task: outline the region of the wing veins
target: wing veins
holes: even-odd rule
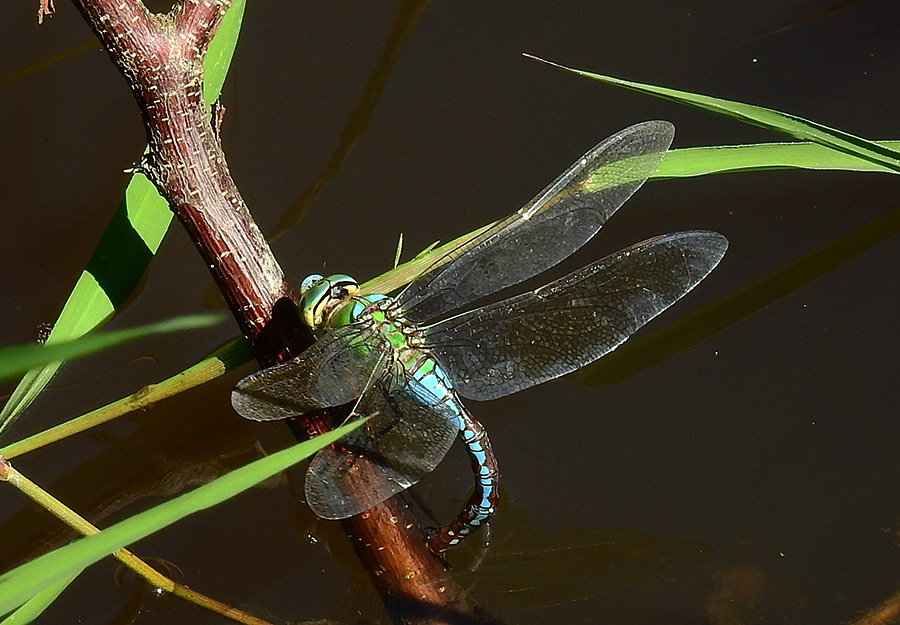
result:
[[[727,240],[715,233],[696,231],[662,236],[643,242],[600,260],[538,289],[423,327],[427,346],[443,364],[461,395],[474,399],[489,399],[505,395],[573,371],[608,353],[641,327],[684,295],[715,267],[727,247]]]

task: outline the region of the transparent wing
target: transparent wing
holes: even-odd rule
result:
[[[391,348],[385,337],[375,329],[359,324],[351,324],[331,331],[295,359],[254,373],[239,381],[232,393],[231,401],[234,408],[241,416],[251,420],[264,421],[289,418],[315,409],[343,404],[358,398],[373,381],[381,377],[390,361]]]
[[[714,232],[692,231],[659,236],[618,252],[536,290],[446,320],[424,328],[426,346],[441,363],[461,396],[481,400],[500,397],[566,374],[590,363],[617,347],[642,326],[671,305],[695,286],[715,267],[727,249],[727,239]]]
[[[367,423],[317,454],[308,468],[305,488],[308,505],[320,518],[341,519],[363,512],[415,483],[434,469],[447,452],[458,432],[449,406],[435,398],[430,402],[428,389],[402,373],[392,390],[385,384],[378,384],[365,394],[358,409],[359,415],[374,415]]]
[[[398,298],[408,319],[416,323],[423,323],[474,300],[543,272],[571,254],[589,240],[615,211],[637,190],[659,165],[674,136],[674,127],[666,121],[651,121],[632,126],[606,139],[585,155],[528,204],[511,216],[496,224],[474,239],[438,259],[435,267],[418,278]]]

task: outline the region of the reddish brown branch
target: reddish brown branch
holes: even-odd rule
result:
[[[73,0],[92,26],[104,46],[129,83],[146,125],[149,149],[139,169],[155,184],[196,244],[245,336],[251,341],[262,364],[273,364],[299,352],[310,341],[308,334],[299,334],[292,294],[280,268],[252,218],[230,174],[210,114],[202,98],[203,58],[231,0],[184,0],[166,14],[152,14],[136,0]],[[473,615],[461,589],[446,581],[441,563],[432,556],[421,537],[409,530],[413,521],[398,499],[392,499],[345,524],[380,593],[395,606],[410,611],[402,619],[407,622],[439,622],[445,619],[472,621]],[[312,416],[302,423],[307,433],[320,431],[324,426]]]
[[[212,37],[230,3],[226,0],[189,1],[175,7],[170,14],[153,15],[140,3],[129,0],[74,0],[128,81],[144,119],[149,147],[140,169],[160,191],[195,242],[244,333],[255,344],[269,320],[276,300],[292,295],[281,270],[253,220],[231,176],[202,96],[203,60]],[[283,353],[265,354],[267,363],[283,357]]]
[[[220,3],[202,2],[196,1],[183,3],[176,7],[176,12],[174,16],[175,30],[179,35],[189,39],[193,39],[193,49],[199,53],[204,54],[228,8],[231,4],[231,0],[227,0]]]

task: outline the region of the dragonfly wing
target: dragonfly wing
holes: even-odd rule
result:
[[[443,365],[458,392],[465,397],[482,400],[500,397],[566,374],[590,363],[616,348],[637,330],[688,292],[715,267],[727,249],[727,240],[716,232],[691,231],[659,236],[618,252],[538,289],[446,320],[424,328],[427,347]]]
[[[478,236],[435,261],[436,265],[421,276],[402,293],[399,299],[407,318],[416,323],[423,323],[474,300],[543,272],[570,255],[588,241],[606,221],[643,183],[659,165],[674,136],[674,127],[666,121],[651,121],[632,126],[606,139],[586,154],[529,203],[513,215],[495,224]]]
[[[452,407],[428,396],[428,390],[402,373],[399,377],[403,384],[394,384],[394,391],[380,384],[365,394],[358,408],[360,414],[372,416],[367,423],[318,453],[309,466],[305,486],[307,502],[319,517],[327,519],[342,519],[358,514],[413,485],[436,467],[452,444],[459,430],[453,420]]]
[[[389,363],[392,349],[383,335],[371,327],[352,324],[331,331],[295,359],[254,373],[239,381],[232,393],[232,406],[242,416],[250,420],[264,421],[289,418],[315,409],[344,404],[362,395],[368,386],[379,380]]]

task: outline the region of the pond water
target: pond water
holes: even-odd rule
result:
[[[773,297],[719,312],[730,323],[674,355],[616,383],[589,387],[569,378],[470,408],[489,430],[502,470],[503,499],[485,552],[470,544],[450,556],[461,582],[497,621],[508,623],[851,623],[900,593],[900,435],[896,311],[900,304],[897,181],[879,174],[776,171],[648,183],[556,276],[649,236],[686,229],[715,229],[730,238],[729,254],[706,281],[647,328],[650,333],[837,242],[812,260]],[[685,2],[430,3],[413,23],[376,104],[367,130],[302,222],[276,239],[272,247],[294,285],[312,272],[345,272],[365,280],[390,268],[401,231],[407,259],[437,239],[446,241],[515,210],[600,139],[639,120],[668,119],[677,127],[675,147],[787,140],[782,136],[685,107],[588,81],[521,57],[524,51],[577,68],[772,107],[871,139],[898,139],[900,9],[891,1],[726,3],[698,0]],[[49,68],[2,82],[3,188],[7,225],[0,231],[3,343],[34,341],[40,324],[53,321],[114,209],[145,142],[140,119],[123,80],[98,47],[75,50],[93,37],[71,5],[35,29],[32,5],[6,8],[0,76],[74,50]],[[250,4],[223,102],[228,110],[222,132],[233,175],[263,231],[270,231],[324,166],[380,57],[399,6],[273,1]],[[301,500],[303,472],[299,469],[137,543],[137,554],[167,562],[187,586],[275,622],[327,619],[366,624],[386,617],[337,523],[316,522]],[[229,390],[250,365],[224,379],[20,459],[15,467],[104,527],[293,441],[287,426],[245,422],[229,408]],[[4,443],[80,414],[184,369],[237,331],[228,324],[205,332],[134,344],[67,367]],[[135,623],[225,623],[175,598],[144,598],[110,560],[85,573],[38,622]],[[224,306],[188,237],[174,224],[136,297],[112,325],[119,328]],[[10,489],[0,501],[3,567],[66,539],[57,522]],[[413,491],[440,519],[449,517],[467,496],[472,477],[458,445],[442,465]]]

